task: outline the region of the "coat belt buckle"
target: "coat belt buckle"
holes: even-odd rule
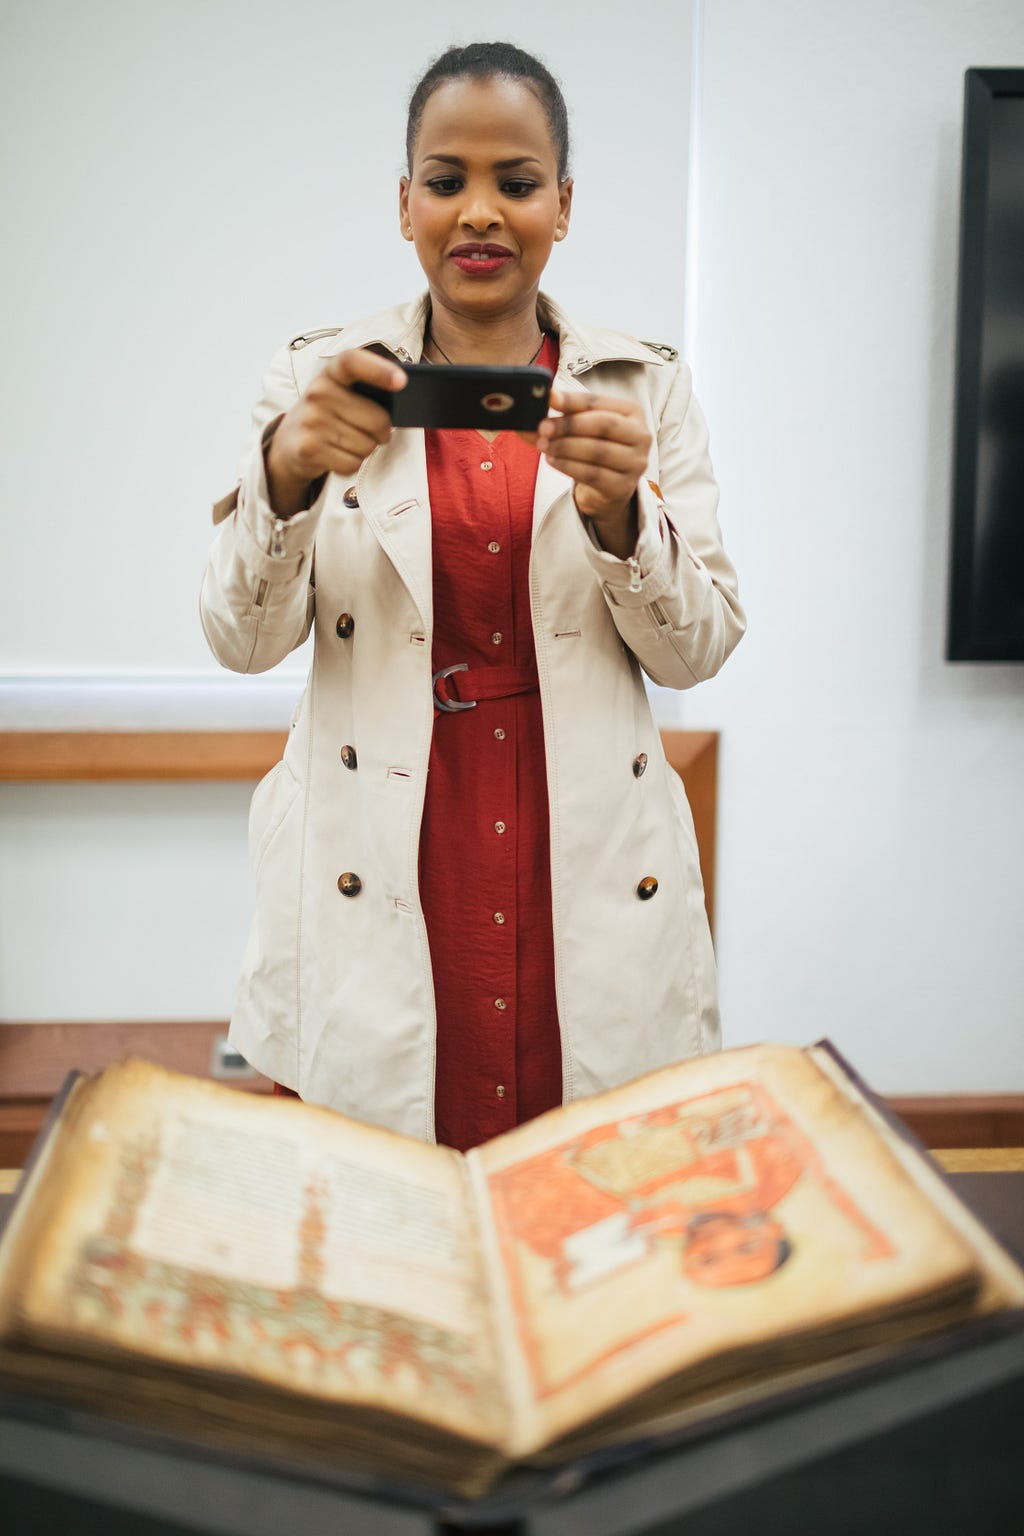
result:
[[[433,675],[432,686],[435,707],[442,712],[452,713],[475,708],[477,701],[442,700],[438,695],[437,686],[439,681],[447,678],[457,672],[468,671],[468,663],[453,665],[440,670]]]

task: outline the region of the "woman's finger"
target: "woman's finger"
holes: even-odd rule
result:
[[[326,437],[326,446],[329,452],[349,453],[358,455],[360,462],[368,456],[378,444],[379,439],[376,433],[365,431],[349,421],[328,429]]]
[[[374,401],[332,381],[326,381],[322,395],[314,398],[327,435],[349,427],[369,435],[375,444],[388,441],[392,430],[391,417],[386,408]]]
[[[650,434],[643,419],[602,410],[547,419],[542,425],[542,439],[553,442],[569,437],[578,438],[583,436],[638,445],[646,439],[645,447],[649,447]]]
[[[325,375],[340,384],[347,386],[361,381],[396,393],[407,385],[407,374],[399,365],[392,361],[364,348],[356,348],[340,352],[330,359],[324,371]]]
[[[573,459],[567,458],[556,461],[548,460],[553,467],[566,475],[578,484],[583,484],[603,491],[610,501],[628,498],[634,491],[639,480],[639,471],[627,472],[585,459]]]
[[[569,391],[560,389],[551,391],[550,402],[551,408],[563,415],[574,415],[591,410],[599,410],[621,415],[635,415],[643,419],[642,409],[636,402],[614,395],[598,394],[577,390]]]
[[[358,391],[358,385],[368,385],[379,390],[395,393],[406,387],[408,380],[405,371],[392,361],[365,349],[351,349],[334,356],[320,375],[309,386],[307,396],[336,422],[353,424],[371,435],[375,444],[387,441],[391,432],[390,412],[386,406]]]
[[[559,461],[566,460],[587,462],[607,466],[623,472],[634,470],[637,474],[641,473],[647,463],[647,455],[638,451],[636,445],[614,441],[603,438],[578,436],[561,438],[549,445],[541,445],[547,459]]]

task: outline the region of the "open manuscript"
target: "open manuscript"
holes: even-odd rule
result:
[[[826,1049],[752,1046],[668,1068],[598,1097],[566,1106],[462,1156],[290,1100],[259,1099],[131,1060],[75,1086],[22,1191],[0,1245],[0,1382],[163,1427],[471,1493],[485,1490],[513,1461],[563,1458],[712,1413],[984,1312],[1024,1305],[1024,1276],[914,1150],[881,1119]]]

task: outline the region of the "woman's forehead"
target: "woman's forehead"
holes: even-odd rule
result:
[[[434,90],[424,106],[414,153],[418,160],[433,157],[463,160],[554,160],[555,153],[545,108],[537,95],[526,82],[499,77],[483,79],[462,78],[445,81]]]

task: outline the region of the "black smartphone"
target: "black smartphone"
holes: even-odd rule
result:
[[[396,427],[441,428],[472,428],[488,431],[533,431],[547,414],[553,377],[549,370],[540,366],[433,365],[413,363],[402,365],[409,379],[405,389],[394,392],[358,381],[350,387],[384,406]]]

